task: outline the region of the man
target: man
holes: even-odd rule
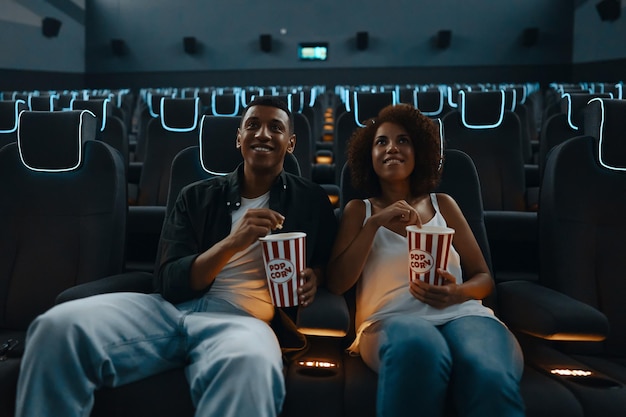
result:
[[[286,152],[293,152],[296,141],[291,113],[282,101],[269,97],[260,97],[247,106],[237,133],[236,145],[241,151],[244,161],[232,174],[188,185],[182,190],[171,213],[165,221],[160,241],[160,265],[156,274],[157,294],[121,293],[99,295],[58,305],[36,319],[29,329],[18,386],[16,416],[44,417],[50,415],[69,417],[88,415],[93,403],[93,390],[106,386],[120,386],[175,367],[184,366],[197,416],[275,416],[279,414],[285,395],[281,347],[269,324],[279,323],[270,300],[258,238],[278,229],[307,232],[307,268],[300,273],[304,283],[298,290],[300,303],[304,308],[314,300],[317,286],[323,282],[323,271],[336,233],[336,221],[327,196],[319,186],[282,170]],[[278,311],[277,317],[284,319],[288,314]]]

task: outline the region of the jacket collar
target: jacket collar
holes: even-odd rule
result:
[[[238,209],[241,205],[240,185],[243,180],[244,170],[244,163],[240,163],[236,170],[227,175],[227,195],[228,197],[226,203],[228,210],[231,212]],[[283,169],[270,189],[270,209],[277,210],[281,207],[283,192],[287,190],[287,176],[285,170]]]

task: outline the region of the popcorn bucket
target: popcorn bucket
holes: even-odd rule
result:
[[[306,266],[306,233],[300,232],[285,233],[271,234],[259,239],[262,245],[264,261],[270,294],[273,304],[278,307],[289,307],[299,305],[297,289],[300,284],[300,273]]]
[[[432,285],[443,285],[443,279],[437,275],[436,268],[447,269],[448,258],[451,246],[452,239],[455,233],[454,229],[443,227],[425,226],[421,228],[413,225],[406,227],[407,232],[409,275],[409,280],[421,280]]]

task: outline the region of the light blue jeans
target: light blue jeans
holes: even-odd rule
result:
[[[202,298],[174,306],[157,294],[116,293],[96,296],[60,304],[37,318],[29,328],[18,384],[16,410],[16,417],[89,416],[94,400],[94,390],[103,387],[117,387],[177,367],[184,366],[197,416],[277,416],[280,412],[285,395],[281,349],[270,326],[223,301]]]
[[[471,316],[459,318],[437,327],[420,317],[406,315],[390,318],[374,324],[363,332],[359,346],[363,360],[369,367],[378,372],[377,413],[379,417],[403,416],[442,417],[446,409],[453,407],[459,416],[504,417],[523,417],[525,413],[519,385],[523,369],[523,357],[517,341],[504,325],[493,319],[486,317]],[[454,404],[445,404],[451,400]]]

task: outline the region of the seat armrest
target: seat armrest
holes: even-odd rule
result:
[[[153,292],[153,274],[145,272],[127,272],[103,278],[71,287],[60,293],[56,298],[55,303],[58,304],[68,301],[83,298],[94,295],[118,292],[132,292],[149,293]]]
[[[537,164],[524,164],[525,179],[526,183],[526,187],[540,187],[540,180],[539,169]]]
[[[296,323],[299,331],[304,334],[314,336],[321,336],[344,337],[349,329],[350,319],[347,304],[345,298],[341,295],[337,295],[330,292],[325,288],[321,287],[317,290],[314,302],[308,306],[299,308]]]
[[[564,294],[530,281],[510,281],[497,284],[499,315],[506,324],[514,330],[547,340],[572,341],[600,341],[605,339],[608,334],[609,326],[607,317],[600,311],[589,305],[574,299]]]
[[[129,164],[127,176],[128,176],[128,183],[133,184],[139,184],[141,173],[143,166],[143,162],[130,162]]]

